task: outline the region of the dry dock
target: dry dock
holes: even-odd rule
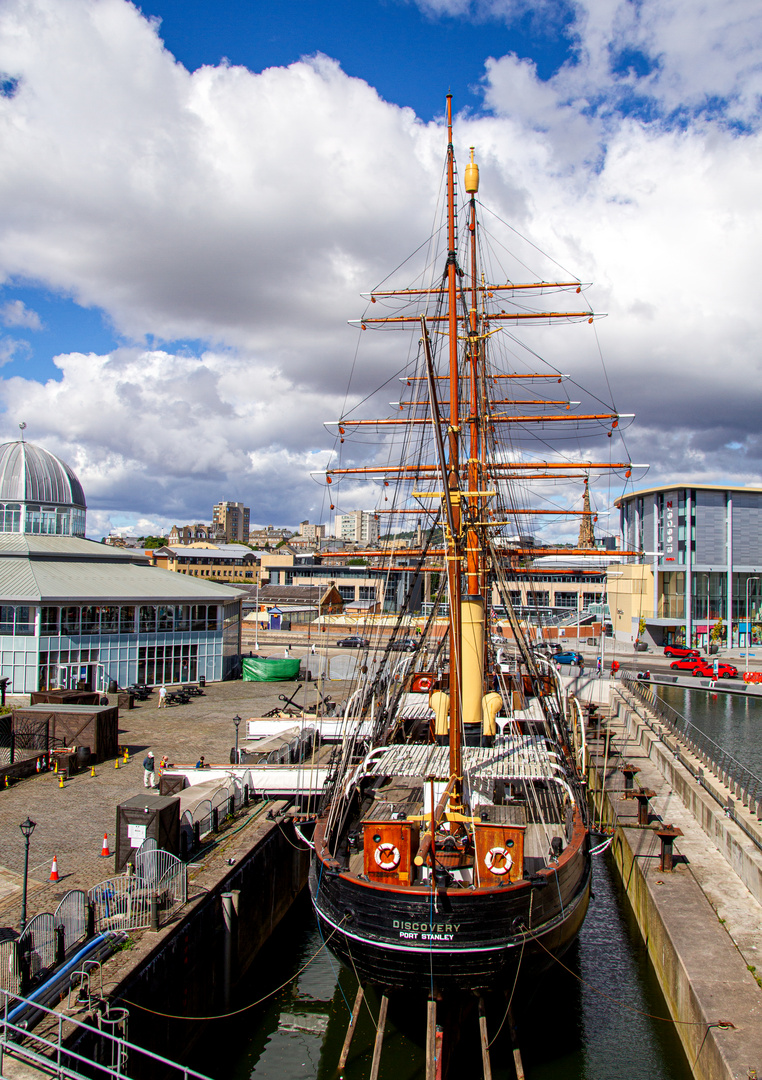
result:
[[[603,723],[590,722],[589,786],[596,819],[613,832],[611,850],[694,1075],[702,1080],[746,1080],[762,1075],[762,937],[762,831],[754,802],[750,809],[737,800],[738,792],[710,773],[706,763],[681,745],[627,683],[613,683],[608,710],[602,709]],[[674,854],[673,869],[668,869],[670,843]],[[632,791],[624,790],[632,778]]]

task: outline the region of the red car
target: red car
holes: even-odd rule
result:
[[[712,678],[714,674],[713,664],[703,660],[694,667],[693,674],[698,677],[703,677]],[[735,678],[739,674],[735,666],[725,663],[718,663],[718,678]]]
[[[697,666],[701,666],[703,661],[696,657],[677,659],[670,664],[670,668],[682,670],[692,673]]]
[[[713,664],[703,660],[692,659],[687,659],[677,660],[671,663],[670,668],[686,671],[697,677],[714,678],[714,671]],[[738,674],[737,668],[732,665],[721,662],[718,666],[718,678],[735,678]]]
[[[670,645],[664,647],[664,655],[679,658],[700,658],[700,654],[699,650],[690,648]]]

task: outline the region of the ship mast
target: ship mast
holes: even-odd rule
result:
[[[449,420],[448,433],[449,455],[449,473],[446,479],[452,511],[452,532],[446,538],[449,603],[450,667],[449,706],[450,710],[449,735],[450,804],[453,809],[462,805],[462,773],[461,692],[462,670],[461,633],[461,510],[459,482],[459,401],[456,228],[455,207],[455,169],[452,130],[452,94],[447,94],[447,108],[448,145],[447,150],[447,224],[448,252],[446,272],[448,300],[449,362]]]

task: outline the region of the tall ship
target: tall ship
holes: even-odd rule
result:
[[[392,631],[368,628],[354,689],[344,709],[343,730],[312,836],[310,892],[327,947],[366,984],[438,998],[510,988],[517,977],[534,978],[569,948],[582,926],[591,894],[591,841],[584,780],[586,746],[582,710],[551,662],[537,647],[537,626],[528,624],[516,603],[516,574],[539,549],[525,546],[526,523],[543,515],[581,515],[580,536],[592,534],[588,479],[604,472],[629,478],[631,463],[612,460],[610,438],[621,418],[611,407],[585,413],[558,388],[568,377],[517,342],[517,327],[593,322],[583,283],[569,276],[528,282],[498,277],[499,262],[483,263],[487,249],[473,149],[460,184],[453,147],[452,102],[448,96],[444,210],[439,260],[432,255],[430,277],[370,293],[361,328],[403,331],[402,359],[392,362],[386,384],[402,386],[401,398],[382,420],[347,413],[336,424],[337,454],[325,474],[332,504],[340,502],[343,484],[373,483],[379,488],[378,510],[392,535],[418,524],[417,541],[403,549],[381,544],[390,565],[402,558],[412,585]],[[353,438],[380,446],[374,465],[357,465],[347,452]],[[574,439],[583,457],[551,450],[551,431]],[[584,496],[581,510],[557,493],[570,481]],[[589,432],[603,436],[604,453],[590,453]],[[424,612],[413,635],[412,610]]]

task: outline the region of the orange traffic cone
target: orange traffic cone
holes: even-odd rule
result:
[[[57,856],[54,855],[50,876],[48,880],[56,882],[60,880],[58,871]]]
[[[109,849],[107,833],[104,833],[102,848],[100,855],[100,857],[110,857],[110,853]]]

